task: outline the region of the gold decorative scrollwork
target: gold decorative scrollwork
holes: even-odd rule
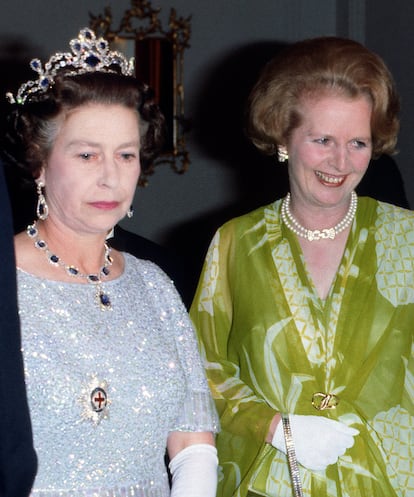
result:
[[[103,14],[95,15],[89,13],[90,19],[90,27],[98,34],[106,38],[113,45],[126,52],[127,56],[135,56],[137,60],[137,71],[141,70],[147,64],[145,75],[136,74],[153,87],[156,98],[166,118],[167,128],[167,142],[165,148],[146,173],[146,177],[153,173],[156,166],[163,163],[169,164],[174,171],[181,174],[188,170],[190,161],[185,141],[185,134],[189,127],[189,122],[184,116],[184,87],[183,83],[184,51],[188,48],[191,33],[190,16],[186,18],[178,17],[175,9],[171,8],[168,24],[168,30],[163,28],[159,16],[161,9],[154,9],[149,0],[131,0],[131,8],[125,11],[120,21],[118,30],[111,27],[113,22],[111,7],[106,7]],[[146,185],[147,177],[141,179],[140,183]],[[142,23],[147,21],[146,26]]]
[[[318,410],[335,409],[339,403],[339,398],[334,394],[325,393],[321,392],[317,392],[313,394],[312,400],[312,404],[314,408]]]

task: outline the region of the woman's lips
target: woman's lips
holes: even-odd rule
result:
[[[346,176],[336,176],[330,175],[323,173],[320,171],[315,171],[315,173],[318,178],[322,183],[327,184],[330,186],[338,186],[342,185],[345,180]]]
[[[98,209],[105,210],[111,210],[115,209],[119,206],[119,202],[113,201],[109,202],[107,201],[99,201],[95,202],[92,202],[89,204]]]

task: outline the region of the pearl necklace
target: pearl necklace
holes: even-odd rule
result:
[[[104,264],[98,274],[85,274],[80,272],[79,269],[72,265],[68,265],[59,259],[61,258],[50,251],[46,242],[40,238],[36,222],[26,227],[26,232],[29,237],[34,240],[34,244],[37,249],[44,251],[50,264],[59,267],[61,267],[71,276],[82,278],[86,279],[87,282],[95,285],[96,292],[95,299],[101,310],[108,310],[112,309],[111,302],[108,294],[103,290],[101,277],[106,277],[110,274],[109,267],[113,262],[112,258],[110,255],[111,249],[105,242],[104,246],[105,250],[104,259]]]
[[[345,230],[353,222],[357,207],[357,196],[354,190],[351,194],[351,199],[348,211],[345,216],[335,227],[318,230],[310,230],[305,228],[295,219],[290,211],[289,204],[290,206],[290,193],[288,193],[282,202],[281,211],[281,216],[283,221],[288,228],[290,230],[297,235],[310,241],[325,239],[335,239],[336,235]]]

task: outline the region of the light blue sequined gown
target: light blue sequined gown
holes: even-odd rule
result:
[[[39,467],[32,496],[59,497],[163,497],[169,495],[168,479],[164,462],[166,440],[169,432],[174,430],[195,431],[218,431],[218,422],[199,357],[196,340],[187,314],[169,278],[154,264],[125,254],[125,271],[120,277],[103,285],[112,302],[112,310],[102,311],[96,303],[94,285],[43,280],[18,269],[18,293],[28,396]]]

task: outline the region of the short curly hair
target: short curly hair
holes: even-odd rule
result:
[[[14,108],[8,117],[6,130],[2,145],[2,152],[7,162],[18,165],[27,179],[38,177],[54,144],[62,117],[75,108],[92,103],[103,104],[118,104],[137,111],[141,140],[140,157],[143,173],[151,166],[152,161],[162,148],[165,130],[165,120],[153,97],[153,91],[145,84],[130,76],[114,73],[94,72],[68,76],[62,73],[55,77],[54,84],[44,93],[37,93],[22,105],[14,103]]]
[[[352,98],[367,96],[372,103],[371,126],[374,158],[384,153],[394,154],[399,128],[399,99],[391,73],[381,58],[356,41],[335,37],[322,37],[297,42],[281,52],[265,66],[248,99],[246,132],[255,146],[265,154],[272,155],[276,153],[278,146],[287,144],[291,134],[301,123],[300,100],[307,97],[316,97],[327,92]]]

